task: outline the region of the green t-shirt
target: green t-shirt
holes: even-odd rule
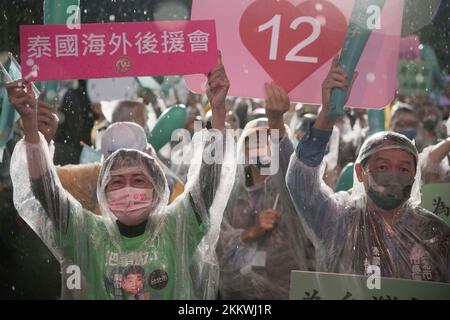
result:
[[[95,215],[88,211],[76,210],[72,205],[67,232],[63,236],[63,254],[67,264],[72,263],[79,266],[83,277],[81,283],[82,299],[190,299],[194,298],[189,268],[191,258],[199,242],[204,234],[188,198],[180,201],[166,208],[166,216],[161,230],[155,238],[151,240],[151,231],[147,231],[139,237],[129,238],[121,236],[121,244],[115,244],[112,240],[102,217]]]

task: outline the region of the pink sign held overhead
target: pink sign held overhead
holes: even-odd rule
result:
[[[20,25],[20,34],[21,57],[24,77],[31,81],[79,79],[169,75],[207,73],[217,64],[217,47],[215,25],[213,20],[189,21],[175,21],[112,23],[82,24],[80,29],[70,29],[65,25]]]
[[[216,21],[218,47],[222,52],[223,60],[230,82],[229,95],[265,99],[264,82],[275,81],[289,93],[291,101],[317,104],[321,104],[321,85],[329,70],[332,58],[340,52],[344,41],[355,0],[244,0],[236,1],[208,0],[193,0],[191,19],[212,19]],[[371,34],[356,69],[359,73],[348,102],[349,106],[365,108],[384,108],[394,97],[397,83],[396,76],[401,35],[403,0],[387,1],[382,9],[376,5],[369,6],[364,14],[367,28],[371,28]],[[189,88],[195,92],[202,92],[207,78],[203,75],[191,75],[185,77]]]

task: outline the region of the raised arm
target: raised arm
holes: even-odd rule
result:
[[[332,131],[334,123],[337,120],[328,116],[328,112],[332,88],[348,88],[345,71],[340,67],[338,67],[338,56],[333,61],[331,68],[327,76],[322,85],[322,97],[323,105],[314,126],[309,130],[298,144],[296,152],[292,157],[286,177],[288,188],[295,206],[304,226],[312,241],[316,244],[328,239],[334,234],[333,229],[346,227],[338,223],[343,212],[342,207],[342,197],[336,197],[331,189],[324,182],[322,178],[321,164],[325,154],[326,147],[329,141]],[[339,231],[343,234],[343,230]]]
[[[217,65],[208,74],[208,83],[206,93],[211,106],[212,114],[212,130],[211,134],[202,135],[202,143],[203,153],[210,158],[215,158],[216,154],[219,150],[223,150],[223,157],[217,157],[216,159],[224,158],[227,151],[225,148],[225,142],[226,136],[224,132],[225,128],[225,101],[229,87],[229,83],[222,60],[221,54],[219,51],[218,61]],[[193,178],[198,180],[195,182],[190,181],[194,187],[191,193],[191,197],[195,210],[203,221],[205,218],[203,212],[207,213],[215,197],[222,173],[222,163],[215,163],[205,162],[203,156],[199,176]],[[194,149],[199,145],[194,143]]]
[[[270,130],[278,130],[279,141],[274,141],[279,148],[278,152],[279,158],[279,169],[276,174],[276,175],[281,177],[284,182],[290,158],[290,157],[294,151],[292,143],[286,133],[284,121],[284,114],[289,111],[290,105],[290,100],[288,95],[283,88],[282,88],[273,82],[265,84],[266,100],[265,108]]]
[[[28,175],[24,172],[12,172],[13,182],[17,182],[14,186],[16,195],[24,195],[25,191],[20,189],[25,189],[23,178],[28,176],[31,191],[36,199],[38,199],[48,216],[59,230],[65,231],[67,227],[69,210],[68,201],[64,191],[60,186],[51,160],[49,156],[47,140],[39,133],[38,116],[38,105],[30,83],[25,80],[18,80],[7,85],[8,95],[11,103],[20,115],[24,132],[24,136],[23,141],[19,142],[15,150],[17,162],[24,161],[21,157],[26,157],[26,165],[25,170],[28,169]],[[20,165],[16,167],[14,162],[11,167],[16,168],[16,171],[21,169]],[[25,154],[17,155],[23,147]],[[17,201],[26,201],[19,196]]]
[[[450,156],[450,136],[444,140],[433,146],[428,147],[424,149],[420,156],[421,161],[422,179],[424,183],[436,183],[447,177],[449,173],[450,169],[448,164],[446,165],[444,161],[445,157]]]
[[[216,66],[208,74],[208,84],[206,93],[209,101],[211,105],[212,115],[212,128],[221,131],[225,130],[225,114],[226,116],[225,103],[226,97],[230,86],[222,60],[222,56],[219,50],[218,57],[218,62]]]

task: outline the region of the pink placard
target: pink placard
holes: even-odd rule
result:
[[[20,25],[20,34],[21,56],[24,77],[31,81],[102,78],[188,74],[206,73],[212,69],[217,62],[217,49],[215,23],[210,19],[200,21],[172,21],[150,22],[110,23],[82,24],[80,29],[70,29],[65,25]]]
[[[218,48],[222,51],[223,61],[231,84],[229,94],[233,96],[259,98],[265,98],[264,83],[272,80],[284,83],[283,87],[287,90],[292,101],[317,104],[321,104],[321,85],[329,70],[332,57],[340,51],[355,0],[244,0],[227,2],[220,0],[193,0],[191,19],[215,19],[218,39]],[[397,82],[396,76],[402,20],[403,0],[387,1],[379,16],[380,27],[373,30],[356,69],[359,73],[348,102],[348,106],[367,108],[383,108],[394,98]],[[189,88],[195,92],[202,92],[206,78],[202,75],[185,76]],[[313,18],[321,24],[320,35],[315,39],[311,21],[306,20],[294,22],[297,18],[306,16]],[[273,35],[279,32],[279,46],[273,44]],[[279,60],[288,60],[288,50],[292,50],[289,64]],[[310,60],[310,62],[294,61],[296,59]],[[249,37],[250,32],[257,40]],[[305,39],[314,40],[308,44]],[[318,62],[313,65],[314,57]]]

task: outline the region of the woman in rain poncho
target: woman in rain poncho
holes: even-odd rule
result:
[[[218,256],[221,268],[220,289],[221,297],[225,299],[289,299],[290,274],[291,270],[308,270],[310,263],[307,250],[314,254],[313,247],[307,239],[297,215],[286,186],[285,177],[293,147],[284,126],[283,115],[289,108],[289,98],[283,90],[274,84],[266,85],[267,92],[266,109],[267,118],[260,118],[248,122],[238,142],[238,158],[237,177],[224,216],[218,248]],[[272,134],[277,129],[279,134]]]
[[[320,167],[334,120],[327,116],[332,87],[343,88],[347,86],[345,71],[337,65],[336,59],[323,85],[323,108],[314,126],[302,140],[291,160],[287,176],[287,182],[290,193],[307,233],[316,247],[316,258],[318,271],[365,275],[370,274],[366,267],[375,265],[380,268],[381,276],[419,280],[449,282],[449,263],[450,229],[442,220],[419,206],[419,193],[420,173],[417,150],[408,138],[397,133],[389,132],[381,132],[370,137],[361,148],[355,167],[355,179],[352,191],[335,193],[321,181]]]
[[[156,160],[144,153],[136,150],[120,149],[107,158],[102,165],[97,191],[102,216],[97,216],[82,209],[80,205],[62,189],[49,156],[47,145],[37,130],[36,102],[31,92],[24,87],[25,80],[8,84],[8,92],[11,102],[21,115],[25,133],[24,139],[17,145],[13,156],[11,173],[14,185],[14,201],[19,213],[49,247],[61,263],[63,279],[63,298],[114,299],[175,299],[214,298],[217,290],[218,267],[215,257],[215,246],[220,228],[221,216],[231,188],[229,181],[234,180],[233,155],[226,150],[223,165],[207,165],[201,162],[203,141],[212,146],[223,147],[222,134],[215,132],[213,146],[210,139],[194,142],[196,147],[189,178],[185,193],[169,206],[166,206],[169,195],[166,179]],[[229,85],[223,66],[220,62],[209,75],[207,93],[214,111],[213,128],[224,130],[225,111],[223,107]],[[77,279],[77,269],[81,271],[81,279]],[[205,138],[200,133],[196,139]],[[221,197],[214,197],[217,192]]]
[[[170,190],[169,204],[173,202],[184,190],[184,183],[166,166],[158,159],[155,151],[152,146],[148,144],[146,135],[144,129],[136,123],[124,121],[113,123],[107,128],[102,136],[101,145],[102,161],[115,151],[122,148],[138,150],[148,154],[156,159],[164,173]],[[68,192],[86,209],[96,214],[101,215],[96,193],[98,179],[101,167],[101,163],[96,162],[71,165],[57,166],[56,171],[63,188]]]

